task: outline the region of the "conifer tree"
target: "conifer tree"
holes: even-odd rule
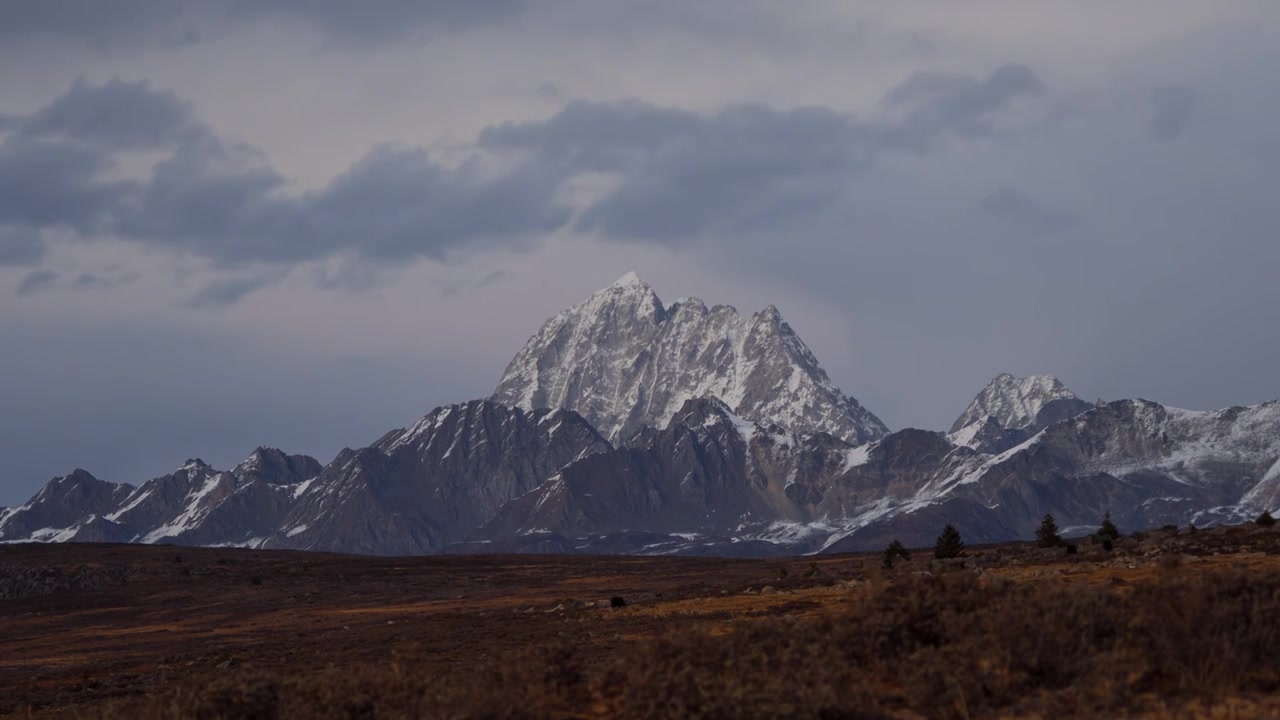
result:
[[[1267,527],[1275,525],[1276,521],[1270,513],[1269,510],[1265,510],[1255,521],[1258,526]]]
[[[1112,522],[1110,512],[1106,511],[1101,526],[1096,534],[1103,539],[1117,540],[1121,535],[1116,525]]]
[[[935,557],[939,559],[945,559],[959,557],[963,552],[965,547],[959,532],[953,525],[947,524],[938,538],[935,544]]]
[[[1046,514],[1036,532],[1037,543],[1042,547],[1046,548],[1059,546],[1063,543],[1055,520],[1051,514]]]
[[[883,557],[883,567],[886,569],[891,569],[895,560],[899,558],[906,560],[909,559],[909,555],[904,545],[899,540],[894,539],[888,546],[884,552]]]

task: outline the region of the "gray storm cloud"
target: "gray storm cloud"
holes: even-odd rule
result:
[[[0,147],[0,256],[12,264],[37,261],[43,253],[36,240],[42,233],[71,228],[84,242],[108,235],[206,258],[227,266],[306,261],[348,250],[372,262],[421,257],[440,259],[452,250],[499,241],[513,241],[563,226],[569,215],[553,198],[559,174],[533,165],[498,177],[485,177],[469,166],[443,167],[421,148],[388,146],[375,148],[318,192],[291,195],[284,190],[286,180],[253,148],[226,141],[193,116],[189,106],[169,92],[154,91],[144,83],[113,81],[95,86],[81,81],[47,106],[18,120]],[[118,179],[109,173],[123,158],[139,150],[165,154],[143,179]]]
[[[632,101],[610,103],[574,102],[544,121],[497,125],[480,132],[479,149],[527,155],[511,171],[487,174],[470,163],[446,168],[420,147],[378,146],[319,191],[292,195],[285,190],[286,180],[258,151],[223,139],[173,93],[117,79],[97,86],[78,80],[64,95],[16,122],[0,147],[0,223],[8,235],[6,258],[35,262],[42,253],[29,245],[40,232],[69,227],[87,241],[99,236],[117,237],[204,257],[226,266],[307,261],[345,252],[374,263],[422,257],[440,260],[452,252],[499,243],[518,243],[564,227],[573,214],[558,198],[557,187],[584,172],[615,173],[623,179],[619,188],[581,210],[574,227],[634,241],[679,244],[718,228],[774,226],[833,203],[851,175],[863,171],[885,152],[919,150],[950,135],[984,133],[989,118],[1020,96],[1040,91],[1039,79],[1026,67],[1008,64],[985,78],[914,78],[888,96],[888,104],[909,107],[900,121],[864,120],[820,107],[779,110],[763,105],[736,105],[705,115]],[[139,150],[166,153],[145,179],[114,180],[109,172],[121,158]],[[198,305],[222,305],[245,296],[257,283],[240,280],[211,288]]]
[[[833,204],[852,175],[865,170],[885,152],[924,149],[950,135],[970,136],[988,132],[990,118],[1020,96],[1039,93],[1043,87],[1034,73],[1023,65],[1004,65],[984,79],[949,76],[914,76],[886,96],[887,105],[907,108],[897,120],[862,120],[820,106],[781,111],[764,105],[735,105],[709,116],[632,101],[613,103],[574,102],[546,121],[493,126],[480,134],[480,145],[491,148],[517,148],[534,152],[539,162],[571,172],[616,172],[624,178],[620,188],[586,208],[576,224],[579,229],[601,231],[606,237],[666,243],[688,242],[707,230],[773,226]]]
[[[464,3],[447,0],[367,0],[359,3],[336,0],[119,0],[107,2],[92,0],[19,0],[4,4],[4,22],[0,24],[0,43],[36,40],[48,40],[83,45],[97,50],[133,52],[140,47],[177,47],[212,41],[238,28],[270,20],[304,24],[340,42],[357,46],[364,46],[424,31],[437,32],[470,28],[511,19],[526,11],[525,0],[470,0]]]

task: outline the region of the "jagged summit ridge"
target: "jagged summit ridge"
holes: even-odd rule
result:
[[[952,426],[950,432],[954,434],[970,426],[986,422],[989,417],[1005,429],[1038,429],[1057,420],[1066,419],[1087,409],[1091,405],[1081,400],[1056,377],[1045,374],[1035,374],[1020,378],[1009,373],[1002,373],[993,379],[974,399]]]
[[[287,485],[301,482],[319,475],[323,466],[313,458],[303,455],[289,455],[278,449],[264,446],[260,446],[233,469],[231,473],[242,480],[255,479],[274,485]]]
[[[634,273],[628,273],[614,283],[549,319],[512,360],[492,396],[493,401],[527,409],[564,408],[576,411],[615,443],[644,426],[664,427],[688,399],[715,396],[745,419],[804,432],[825,432],[857,445],[886,435],[884,423],[836,387],[805,344],[772,305],[746,319],[728,304],[709,307],[698,298],[687,298],[666,307],[651,287]]]

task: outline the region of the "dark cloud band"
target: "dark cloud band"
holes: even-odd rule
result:
[[[319,191],[294,196],[285,191],[286,180],[254,149],[228,142],[200,121],[182,99],[144,84],[113,81],[97,86],[80,81],[46,107],[17,120],[0,148],[0,227],[9,228],[8,257],[35,259],[29,239],[52,228],[70,228],[84,238],[115,236],[204,257],[224,265],[300,262],[345,253],[377,264],[424,256],[438,261],[467,248],[522,241],[564,227],[574,214],[556,198],[562,182],[583,173],[604,172],[622,177],[621,187],[583,210],[575,227],[623,239],[675,244],[723,226],[777,223],[833,201],[843,183],[888,149],[922,147],[949,134],[969,134],[1014,98],[1039,88],[1033,73],[1010,65],[983,81],[952,79],[944,84],[891,96],[893,103],[911,102],[912,112],[899,124],[863,121],[822,108],[778,110],[762,105],[737,105],[706,116],[635,101],[612,103],[573,102],[545,121],[494,126],[479,134],[480,150],[524,155],[512,170],[494,175],[473,162],[447,168],[418,147],[379,146]],[[164,155],[144,180],[110,180],[108,172],[120,158],[140,150]]]
[[[79,45],[102,51],[129,51],[149,47],[177,47],[207,42],[237,28],[272,20],[299,22],[340,43],[357,46],[373,44],[426,32],[460,30],[503,22],[522,15],[528,4],[523,0],[365,0],[357,3],[344,0],[110,0],[18,0],[4,4],[4,22],[0,23],[0,44],[40,39]]]
[[[442,166],[420,148],[378,147],[319,191],[295,196],[284,191],[285,179],[254,149],[225,141],[194,117],[188,105],[169,93],[152,90],[146,84],[114,81],[97,86],[78,81],[67,93],[32,114],[18,119],[0,146],[0,257],[10,264],[39,258],[41,233],[68,228],[84,241],[104,237],[122,238],[207,258],[224,265],[299,262],[346,251],[374,262],[390,262],[419,256],[441,259],[454,250],[520,238],[562,227],[570,215],[553,200],[558,177],[534,165],[492,178],[467,165],[456,169]],[[110,172],[121,159],[141,150],[162,155],[146,179],[112,180]]]

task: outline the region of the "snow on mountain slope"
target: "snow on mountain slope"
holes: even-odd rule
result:
[[[78,469],[68,475],[54,478],[23,505],[8,509],[0,519],[0,541],[19,541],[30,538],[43,538],[47,541],[71,539],[74,535],[60,532],[86,522],[90,516],[100,517],[112,511],[134,491],[134,486],[101,481],[86,471]]]
[[[1280,508],[1280,457],[1276,462],[1269,468],[1257,485],[1248,492],[1242,499],[1241,504],[1251,510],[1275,510]]]
[[[881,549],[894,538],[916,547],[930,544],[943,524],[955,524],[970,543],[1031,538],[1044,513],[1053,513],[1062,527],[1094,527],[1107,511],[1124,531],[1167,524],[1239,522],[1280,507],[1280,401],[1208,412],[1181,410],[1142,399],[1086,404],[1051,376],[998,376],[976,397],[948,434],[911,428],[889,434],[877,419],[833,385],[814,357],[772,306],[747,319],[728,306],[708,307],[694,298],[664,306],[650,287],[631,274],[549,320],[511,362],[493,398],[437,408],[407,428],[393,430],[367,448],[343,450],[329,465],[261,447],[228,473],[196,460],[138,486],[104,482],[81,470],[53,480],[21,507],[0,509],[0,542],[162,542],[189,545],[264,547],[384,554],[455,552],[580,552],[756,555]]]
[[[631,272],[618,281],[549,319],[509,364],[491,400],[527,409],[564,407],[578,412],[615,443],[626,439],[643,426],[663,428],[688,400],[708,396],[719,398],[742,417],[764,424],[777,424],[797,432],[825,432],[858,445],[885,435],[885,424],[834,385],[811,352],[773,306],[745,319],[732,307],[720,305],[709,308],[695,297],[665,307],[651,288]]]
[[[289,455],[278,449],[261,446],[255,450],[231,471],[242,483],[256,480],[272,485],[293,485],[318,476],[324,467],[315,459],[305,455]]]
[[[1208,412],[1180,410],[1145,400],[1123,400],[1103,404],[1077,416],[1051,425],[1029,439],[996,455],[958,447],[939,462],[917,462],[920,490],[912,496],[887,499],[875,514],[849,517],[831,543],[832,550],[868,549],[894,535],[924,543],[936,529],[937,520],[950,514],[969,523],[964,529],[976,536],[997,539],[1030,537],[1043,513],[1052,512],[1062,526],[1093,526],[1109,510],[1120,527],[1134,529],[1170,524],[1238,522],[1256,517],[1263,509],[1275,510],[1280,494],[1280,401]]]
[[[990,415],[984,415],[955,431],[947,435],[948,440],[956,445],[970,448],[985,453],[998,454],[1025,441],[1033,433],[1026,429],[1005,429],[996,418]]]
[[[1236,407],[1215,411],[1189,411],[1139,399],[1109,403],[1097,421],[1110,420],[1109,444],[1080,443],[1082,451],[1090,453],[1083,467],[1092,472],[1105,472],[1120,477],[1136,472],[1158,470],[1165,471],[1189,484],[1204,484],[1217,481],[1214,475],[1225,462],[1250,467],[1250,471],[1229,479],[1243,486],[1264,479],[1273,461],[1280,456],[1280,401],[1248,407]],[[1087,438],[1088,422],[1078,418],[1071,430],[1056,430],[1047,436],[1049,440]]]
[[[971,543],[1031,537],[1042,515],[1051,511],[1063,526],[1090,527],[1109,511],[1123,530],[1169,524],[1239,522],[1280,503],[1280,401],[1208,412],[1183,411],[1140,399],[1104,403],[1028,436],[1026,430],[1004,430],[992,417],[968,427],[988,431],[994,447],[973,430],[965,437],[909,428],[857,447],[824,433],[802,433],[745,419],[716,397],[687,400],[664,429],[645,427],[614,449],[580,416],[568,409],[525,411],[482,400],[437,409],[409,428],[390,432],[368,449],[344,451],[316,477],[301,479],[318,465],[264,451],[227,473],[195,460],[138,487],[101,482],[84,471],[54,480],[26,504],[0,513],[0,541],[107,541],[280,547],[384,554],[453,551],[504,551],[714,553],[745,555],[879,549],[895,537],[911,545],[927,545],[945,522],[956,524]],[[296,469],[258,477],[268,467]]]
[[[294,489],[310,473],[318,474],[321,466],[314,459],[301,455],[289,456],[276,449],[259,448],[233,471],[219,471],[198,459],[189,460],[173,472],[136,486],[100,481],[82,470],[52,481],[23,506],[7,513],[0,525],[0,541],[163,542],[191,545],[242,544],[252,537],[265,535],[275,528],[293,502]]]
[[[1048,375],[1032,375],[1018,379],[1010,373],[1002,373],[995,378],[979,393],[953,425],[950,432],[954,434],[976,423],[985,423],[989,417],[1006,429],[1036,429],[1087,410],[1090,405],[1081,400],[1055,377]],[[1044,412],[1052,417],[1041,417]]]
[[[264,543],[265,547],[322,550],[376,554],[416,554],[436,552],[470,534],[513,499],[532,491],[565,465],[596,452],[608,451],[611,447],[583,418],[569,410],[528,411],[479,400],[435,409],[411,427],[390,432],[369,448],[343,451],[299,496],[297,504]]]
[[[234,491],[236,479],[231,473],[219,472],[202,463],[190,463],[168,478],[175,480],[181,475],[187,475],[182,479],[185,492],[177,504],[178,512],[165,520],[159,525],[141,536],[140,542],[150,543],[180,535],[196,526],[222,498]],[[143,492],[154,489],[154,484],[152,488],[145,488]],[[128,512],[135,513],[139,511],[135,508]],[[165,479],[160,479],[155,485],[160,484]],[[146,498],[157,497],[154,493]],[[123,513],[124,518],[128,518],[128,513]],[[140,506],[147,507],[145,501]]]
[[[482,536],[498,540],[540,533],[553,533],[570,539],[602,534],[637,532],[644,538],[654,534],[697,536],[777,533],[779,525],[796,525],[816,520],[826,490],[845,472],[854,447],[829,435],[792,434],[777,426],[765,427],[736,416],[721,400],[711,397],[688,400],[663,429],[643,428],[622,447],[591,455],[567,465],[541,486],[511,502],[480,532]]]

